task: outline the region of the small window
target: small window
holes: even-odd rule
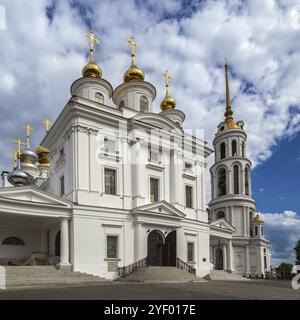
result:
[[[239,194],[239,169],[237,165],[235,165],[234,168],[234,194]]]
[[[104,98],[103,94],[102,94],[98,92],[96,93],[95,94],[95,98],[96,102],[103,104],[104,102]]]
[[[121,100],[119,103],[119,108],[123,108],[125,105],[124,100]]]
[[[225,218],[225,214],[224,211],[219,211],[217,214],[217,219]]]
[[[243,140],[242,145],[242,157],[245,157],[245,143]]]
[[[218,172],[218,196],[222,196],[226,195],[227,190],[226,189],[226,170],[223,168],[221,168]]]
[[[63,158],[64,156],[64,148],[62,147],[59,151],[59,158]]]
[[[141,96],[140,99],[140,111],[143,112],[148,112],[149,110],[149,102],[147,97],[145,96]]]
[[[261,235],[264,235],[264,229],[262,225],[261,228]]]
[[[105,194],[117,195],[116,194],[116,170],[112,169],[105,168]]]
[[[25,245],[24,241],[21,239],[17,237],[11,236],[13,237],[8,237],[3,240],[2,245],[12,245],[21,246]]]
[[[193,171],[192,170],[192,163],[188,162],[185,162],[185,170],[189,172]]]
[[[118,258],[118,236],[107,236],[107,258]]]
[[[258,228],[259,227],[255,226],[255,235],[258,235]]]
[[[60,195],[63,196],[65,195],[65,180],[63,175],[60,179]]]
[[[235,157],[237,156],[237,142],[238,141],[234,140],[232,142],[232,156]]]
[[[264,257],[264,268],[267,269],[267,258],[265,254]]]
[[[160,164],[161,162],[162,149],[161,146],[159,146],[152,144],[149,141],[148,148],[148,160],[151,164],[152,163]]]
[[[188,262],[194,262],[194,243],[190,242],[188,242],[187,247],[188,255],[187,253]]]
[[[247,166],[245,169],[245,194],[248,195],[249,195],[249,170]]]
[[[150,201],[152,202],[159,201],[159,179],[155,178],[150,178]]]
[[[186,200],[186,207],[188,208],[192,208],[193,204],[193,190],[192,186],[185,185],[187,186],[185,186]]]
[[[226,156],[226,147],[225,142],[222,142],[220,146],[220,159],[224,159]]]

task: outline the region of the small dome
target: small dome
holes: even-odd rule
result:
[[[21,151],[20,162],[23,163],[30,163],[34,164],[38,161],[38,157],[36,153],[28,148],[25,149]]]
[[[8,180],[12,185],[16,186],[20,186],[29,185],[33,182],[34,178],[29,174],[25,172],[19,168],[17,168],[11,172],[8,176]]]
[[[39,165],[41,167],[49,167],[49,161],[48,157],[50,152],[49,150],[41,146],[40,146],[35,150],[36,154],[37,152]]]
[[[124,82],[127,82],[131,80],[138,80],[143,81],[144,79],[144,72],[135,65],[132,65],[125,73],[123,78]]]
[[[93,63],[89,63],[83,67],[82,72],[83,77],[88,77],[101,78],[102,76],[102,71],[100,67],[97,64]]]
[[[262,218],[259,214],[257,214],[254,219],[254,222],[264,222]]]
[[[160,105],[161,109],[163,110],[167,110],[174,109],[176,105],[176,100],[173,98],[169,96],[166,96],[162,101]]]

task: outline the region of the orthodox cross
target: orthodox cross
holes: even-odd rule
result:
[[[18,148],[17,153],[17,158],[20,159],[21,153],[21,145],[25,145],[27,144],[23,142],[19,139],[15,140],[12,140],[13,143],[17,144]]]
[[[96,45],[100,44],[100,40],[99,38],[95,36],[93,32],[88,32],[84,34],[86,35],[85,36],[88,40],[89,45],[90,49],[90,62],[93,62],[93,52]]]
[[[133,36],[130,36],[127,40],[128,43],[130,48],[131,48],[132,66],[133,65],[134,65],[135,49],[136,47],[137,49],[137,43]]]
[[[25,124],[24,127],[26,131],[26,145],[28,149],[30,145],[30,134],[33,130],[33,129],[29,124]]]
[[[169,83],[170,79],[173,79],[167,70],[166,71],[162,73],[163,77],[165,78],[166,86],[166,96],[168,95],[168,91]]]
[[[45,129],[46,134],[50,129],[52,125],[52,122],[48,119],[44,119],[43,122]]]

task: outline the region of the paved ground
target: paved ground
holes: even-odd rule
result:
[[[50,299],[73,299],[91,299],[93,300],[98,299],[102,300],[109,299],[117,300],[128,299],[158,299],[156,300],[167,299],[173,300],[180,299],[193,299],[197,300],[202,299],[214,300],[227,299],[295,299],[300,300],[300,290],[293,290],[289,281],[279,281],[252,280],[247,282],[227,281],[212,281],[197,283],[129,283],[119,282],[105,283],[97,285],[64,287],[40,288],[21,289],[11,290],[0,290],[0,300],[23,299],[31,300]]]

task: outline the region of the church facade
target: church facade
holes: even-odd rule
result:
[[[112,279],[118,277],[118,269],[140,261],[147,261],[148,265],[161,266],[176,266],[179,262],[188,266],[200,277],[207,276],[212,268],[247,274],[253,272],[263,274],[270,269],[269,242],[263,237],[263,221],[255,212],[255,202],[251,196],[251,163],[246,157],[245,150],[246,136],[242,122],[234,122],[230,105],[229,85],[227,80],[227,102],[225,122],[220,124],[214,140],[215,162],[211,169],[212,198],[207,211],[205,184],[206,158],[213,152],[201,137],[189,135],[183,129],[185,114],[176,107],[176,100],[169,95],[169,84],[170,76],[167,71],[163,74],[166,80],[166,94],[161,104],[161,113],[153,113],[153,104],[156,94],[156,88],[144,79],[144,72],[136,66],[135,57],[136,41],[132,38],[128,39],[131,49],[131,65],[124,75],[122,83],[114,89],[108,81],[102,78],[102,70],[94,61],[94,49],[98,40],[92,33],[88,33],[90,48],[90,61],[82,70],[83,76],[72,84],[70,99],[52,126],[47,123],[46,133],[39,147],[34,152],[30,147],[30,126],[26,125],[26,142],[17,139],[18,149],[16,161],[12,171],[2,173],[4,187],[0,189],[0,264],[23,261],[34,253],[47,255],[62,268],[67,268]]]

